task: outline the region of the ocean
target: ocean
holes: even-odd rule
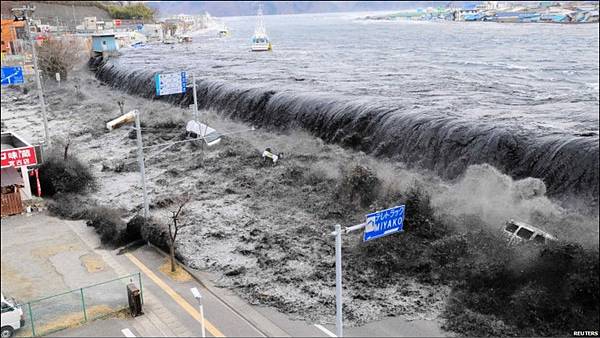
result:
[[[152,77],[155,72],[185,71],[197,77],[200,108],[219,110],[232,118],[269,128],[302,128],[327,141],[432,170],[449,179],[459,176],[472,164],[489,163],[515,178],[535,177],[543,180],[551,195],[582,197],[597,206],[599,166],[599,41],[598,24],[569,25],[549,24],[503,24],[483,22],[451,22],[367,21],[358,19],[368,13],[325,14],[264,16],[264,22],[273,45],[273,52],[250,52],[250,41],[256,21],[256,17],[237,17],[223,18],[231,33],[230,37],[218,38],[215,32],[196,36],[191,44],[157,45],[124,49],[121,56],[104,62],[96,76],[110,84],[144,96],[154,95]],[[176,104],[189,104],[192,96],[188,93],[167,98]]]

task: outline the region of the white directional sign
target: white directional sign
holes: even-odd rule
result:
[[[186,72],[179,72],[175,73],[155,74],[156,96],[175,94],[181,93],[185,93],[186,90],[187,80]]]
[[[396,207],[384,210],[369,214],[366,217],[366,222],[363,240],[366,241],[388,235],[396,232],[403,231],[403,225],[405,205],[401,205]]]

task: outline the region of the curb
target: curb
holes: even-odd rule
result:
[[[218,288],[210,281],[208,276],[204,272],[193,269],[182,263],[176,258],[176,262],[187,272],[193,277],[193,279],[205,288],[222,303],[233,312],[243,319],[266,337],[292,337],[289,334],[277,326],[267,318],[254,309],[234,294],[230,295],[223,294],[223,289]],[[170,256],[162,250],[151,243],[148,243],[148,246],[166,258]]]

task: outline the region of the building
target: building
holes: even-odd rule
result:
[[[162,41],[164,37],[163,33],[163,29],[162,25],[158,24],[144,24],[141,30],[141,33],[145,35],[148,41]]]
[[[146,36],[139,32],[133,31],[128,31],[124,32],[116,32],[115,35],[119,49],[122,48],[132,46],[137,46],[145,44],[147,40]]]
[[[117,54],[119,47],[117,43],[116,38],[114,33],[104,33],[102,34],[96,34],[92,35],[92,55],[98,56],[100,55],[105,56]]]
[[[20,200],[28,200],[32,198],[32,194],[29,176],[34,174],[37,178],[37,167],[42,162],[41,147],[32,145],[23,138],[12,132],[3,132],[1,135],[1,151],[0,155],[3,180],[2,188],[8,187],[12,187],[13,191],[12,193],[19,192]],[[17,173],[21,176],[22,180],[11,179],[8,183],[4,182],[4,174],[13,175],[13,171]],[[38,179],[37,187],[38,195],[42,194]]]
[[[22,46],[21,40],[26,40],[26,25],[25,21],[15,21],[12,19],[1,19],[1,52],[8,54],[17,54],[20,50]]]
[[[96,31],[97,29],[97,18],[95,17],[85,17],[83,23],[83,29],[87,31]]]
[[[23,213],[23,204],[21,194],[21,190],[24,186],[24,180],[14,167],[0,168],[1,192],[1,217]]]

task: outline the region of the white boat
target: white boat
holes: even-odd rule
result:
[[[225,24],[222,24],[218,31],[217,36],[220,37],[225,37],[229,36],[229,31]]]
[[[257,25],[254,34],[252,38],[252,42],[251,51],[271,51],[272,49],[271,43],[267,34],[262,18],[262,8],[259,8],[257,16]]]

